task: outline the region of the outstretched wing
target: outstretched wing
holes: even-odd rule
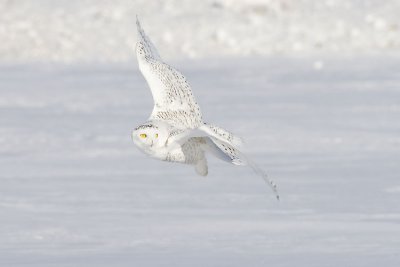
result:
[[[236,148],[232,141],[235,140],[241,140],[237,137],[232,137],[233,135],[227,131],[218,127],[218,134],[205,127],[198,127],[200,128],[189,130],[179,130],[168,138],[168,145],[172,150],[177,148],[177,146],[181,146],[192,138],[200,137],[204,139],[206,145],[202,148],[206,151],[209,152],[218,158],[224,161],[229,162],[235,165],[240,165],[249,166],[255,174],[261,177],[271,188],[276,198],[279,200],[279,196],[276,185],[273,180],[270,180],[265,172],[247,156]],[[226,134],[219,134],[224,133]]]
[[[277,190],[277,186],[273,180],[269,179],[266,173],[256,164],[247,156],[236,148],[230,145],[215,138],[211,137],[212,144],[209,143],[209,150],[207,150],[216,156],[216,157],[220,158],[221,152],[227,156],[229,160],[224,160],[233,163],[231,164],[249,166],[253,171],[257,175],[261,177],[271,188],[276,198],[279,200],[279,194]]]
[[[189,129],[181,130],[183,129],[178,129],[174,131],[171,131],[171,135],[169,138],[169,143],[177,144],[182,145],[187,142],[190,138],[195,137],[209,137],[222,143],[224,143],[233,147],[240,147],[242,144],[242,139],[234,135],[230,132],[219,127],[209,124],[205,123],[197,128],[193,129]]]
[[[184,76],[178,71],[169,65],[163,62],[156,49],[141,27],[139,20],[137,18],[138,39],[136,49],[137,57],[140,71],[146,80],[151,90],[154,101],[154,107],[149,120],[163,120],[178,128],[188,128],[193,129],[203,124],[201,112],[199,106],[196,102],[189,84]]]

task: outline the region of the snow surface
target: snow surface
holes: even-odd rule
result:
[[[143,26],[155,43],[165,58],[189,57],[199,58],[222,56],[275,55],[302,55],[312,53],[336,53],[341,54],[364,53],[368,54],[384,51],[400,51],[400,0],[394,0],[247,0],[203,0],[199,1],[177,0],[56,0],[0,0],[0,61],[60,61],[65,62],[88,61],[131,61],[132,55],[131,51],[136,42],[135,19],[137,13],[141,19]]]
[[[236,59],[217,61],[178,62],[174,64],[187,75],[202,108],[206,120],[232,130],[246,139],[246,152],[262,166],[278,184],[282,201],[277,202],[266,185],[248,169],[210,159],[210,174],[205,178],[197,176],[192,167],[153,160],[140,153],[130,140],[130,130],[147,119],[152,106],[151,95],[135,64],[80,64],[65,66],[58,64],[1,64],[0,72],[0,266],[83,266],[308,266],[399,266],[400,262],[400,81],[400,66],[398,57],[333,58],[294,58]]]

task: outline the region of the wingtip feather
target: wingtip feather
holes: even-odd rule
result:
[[[141,30],[141,26],[138,15],[136,15],[136,23],[138,32],[142,31]]]

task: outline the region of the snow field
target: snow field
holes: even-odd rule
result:
[[[0,266],[313,266],[397,266],[399,262],[400,234],[399,132],[399,65],[396,57],[349,58],[345,59],[270,57],[272,58],[216,61],[178,62],[174,64],[189,78],[206,120],[233,131],[245,139],[247,153],[261,165],[278,184],[281,196],[281,202],[275,201],[268,187],[248,169],[228,165],[217,160],[210,160],[210,172],[207,178],[197,177],[191,167],[161,162],[147,158],[136,149],[130,139],[130,129],[147,119],[152,105],[151,93],[134,64],[80,65],[2,65],[0,73],[0,213]]]

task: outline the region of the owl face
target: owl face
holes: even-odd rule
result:
[[[163,125],[157,125],[157,123],[148,122],[135,128],[132,133],[132,138],[135,144],[140,148],[147,151],[151,150],[165,146],[166,140],[168,137],[168,133],[164,127],[160,127]]]

